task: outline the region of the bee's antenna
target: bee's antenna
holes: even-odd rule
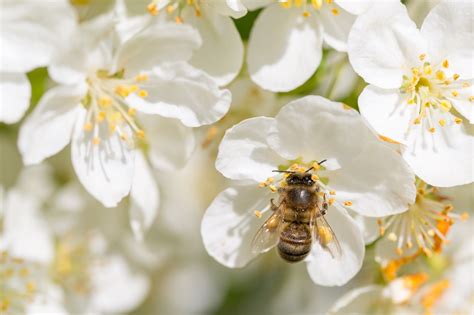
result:
[[[294,171],[280,170],[272,170],[272,172],[283,173],[287,173],[291,174],[295,173]]]
[[[325,159],[319,162],[318,163],[317,161],[318,165],[322,165],[323,163],[327,161],[327,159]]]
[[[311,167],[304,172],[306,173],[312,170],[313,169],[315,168],[313,167]]]
[[[327,161],[327,159],[325,159],[319,162],[317,162],[318,165],[322,165],[323,163]],[[314,169],[314,166],[311,167],[305,171],[305,173],[309,172]]]

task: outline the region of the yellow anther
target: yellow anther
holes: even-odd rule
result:
[[[411,105],[415,104],[415,100],[412,98],[410,98],[407,102],[407,104]]]
[[[328,193],[331,195],[336,195],[336,191],[334,190],[332,190]]]
[[[293,171],[297,169],[298,167],[299,169],[299,165],[296,163],[295,163],[290,166],[290,170],[294,170]]]
[[[147,10],[151,15],[156,16],[158,13],[158,9],[156,4],[154,1],[149,4],[148,3]]]
[[[436,71],[435,75],[438,80],[443,81],[446,79],[444,71],[439,70],[437,71]]]
[[[354,204],[350,201],[345,201],[344,204],[344,206],[351,206]]]
[[[135,77],[135,81],[140,82],[147,81],[148,79],[148,75],[144,74],[140,74]]]
[[[324,197],[325,193],[326,192],[321,191],[319,192],[318,193],[319,198],[320,197]]]
[[[453,97],[457,97],[459,95],[458,91],[454,90],[451,92],[451,94]]]
[[[272,177],[268,177],[270,178],[267,178],[266,182],[269,183],[270,183],[274,182],[274,178]]]
[[[429,75],[432,73],[432,66],[428,63],[429,64],[425,64],[423,68],[423,70],[424,74]]]
[[[136,109],[131,107],[127,109],[129,110],[127,111],[128,115],[134,117],[136,114]]]
[[[418,116],[415,120],[414,118],[413,124],[417,125],[421,123],[421,120]]]
[[[403,254],[403,250],[401,249],[403,248],[397,247],[395,250],[397,254],[397,255],[402,256]]]
[[[446,124],[446,120],[444,119],[440,119],[438,122],[440,126],[444,127]]]
[[[313,162],[315,163],[311,163],[313,164],[311,165],[315,171],[318,171],[321,167],[317,162]]]
[[[323,0],[312,0],[311,2],[313,7],[318,10],[322,7],[323,3]]]
[[[385,136],[382,135],[378,135],[379,139],[385,142],[395,144],[401,144],[401,143],[395,140]]]
[[[19,271],[19,275],[22,277],[27,277],[30,273],[28,268],[21,268]]]
[[[465,222],[466,221],[469,219],[469,214],[467,212],[463,212],[460,217],[461,217],[461,220]]]
[[[136,85],[131,85],[129,88],[129,92],[132,93],[136,92],[137,90],[138,92],[139,87]]]
[[[333,8],[331,11],[334,16],[340,15],[339,14],[339,10],[337,8]]]
[[[101,122],[102,122],[106,119],[107,115],[106,112],[102,111],[98,112],[98,113],[96,117],[96,121],[100,123]]]
[[[104,107],[110,107],[108,106],[112,105],[112,99],[110,97],[106,96],[103,96],[99,98],[98,101],[99,106]]]
[[[278,189],[277,189],[275,185],[269,185],[269,189],[273,192],[277,192]]]
[[[426,58],[426,54],[420,54],[419,56],[419,60],[422,61]]]
[[[93,128],[93,127],[92,123],[88,122],[86,123],[85,123],[83,127],[84,131],[88,131],[88,132],[92,130]]]
[[[449,112],[451,110],[452,106],[451,102],[447,100],[442,100],[440,103],[440,105],[441,109],[447,112]]]
[[[441,296],[442,296],[446,289],[450,288],[450,283],[448,280],[444,279],[444,280],[439,281],[434,284],[430,286],[429,290],[423,295],[421,299],[421,303],[425,309],[425,314],[431,314],[430,310],[437,301],[439,301]]]
[[[145,90],[139,90],[137,94],[138,94],[139,97],[143,98],[148,96],[148,92]]]
[[[102,140],[98,137],[94,137],[92,140],[92,143],[95,145],[99,145],[101,141]]]
[[[413,76],[415,76],[415,77],[419,75],[419,69],[414,67],[414,68],[411,69]]]
[[[308,17],[311,16],[310,12],[308,11],[304,11],[303,14],[304,17]]]
[[[26,288],[29,293],[31,293],[35,292],[36,288],[36,286],[33,282],[29,282],[26,284]]]
[[[455,116],[454,121],[456,124],[461,124],[462,123],[462,119],[458,117],[456,117]]]
[[[321,241],[323,245],[329,244],[332,240],[333,239],[331,231],[327,227],[323,226],[319,226],[317,229],[318,234]]]
[[[181,16],[176,16],[175,18],[175,22],[178,24],[183,24],[183,20]]]
[[[436,128],[432,127],[427,130],[431,133],[435,133],[436,132]]]
[[[314,181],[318,181],[319,180],[319,176],[318,176],[314,174],[311,176],[311,179]]]
[[[115,90],[115,93],[120,96],[123,97],[127,97],[130,93],[129,88],[123,85],[118,85]]]
[[[0,311],[5,312],[9,309],[10,305],[10,300],[6,298],[2,298],[1,300],[0,298]]]
[[[166,9],[167,13],[170,14],[174,11],[174,7],[172,5],[168,5]]]
[[[458,80],[460,76],[459,74],[455,73],[454,75],[453,73],[453,78],[454,80]]]
[[[468,100],[471,102],[474,102],[474,96],[469,96]]]
[[[138,131],[137,129],[135,133],[138,138],[143,139],[145,138],[145,133],[144,131],[139,129]]]
[[[328,201],[329,206],[330,205],[334,204],[335,200],[334,198],[330,198]]]
[[[266,182],[260,182],[258,185],[258,187],[262,188],[267,186]]]
[[[445,59],[444,61],[443,59],[442,65],[444,68],[448,68],[449,67],[449,63],[447,59]]]
[[[287,0],[283,2],[280,2],[280,5],[284,8],[291,8],[292,6],[292,0]]]
[[[397,239],[397,235],[395,233],[391,232],[392,233],[389,233],[387,237],[388,239],[389,240],[395,242]]]
[[[255,210],[254,213],[257,218],[261,218],[262,216],[262,215],[261,211],[257,210]]]
[[[465,88],[469,87],[472,85],[468,82],[463,82],[462,87]]]
[[[128,137],[125,133],[121,133],[120,135],[120,139],[124,141],[125,141],[129,138]]]

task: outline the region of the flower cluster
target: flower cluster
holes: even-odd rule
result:
[[[286,313],[440,314],[473,312],[474,286],[472,271],[474,241],[469,214],[474,209],[474,4],[465,0],[441,0],[422,4],[416,0],[61,0],[52,1],[6,0],[0,4],[0,144],[2,155],[0,178],[0,314],[162,314]],[[264,297],[268,304],[256,303]]]

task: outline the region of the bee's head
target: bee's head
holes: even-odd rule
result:
[[[301,185],[310,186],[314,185],[315,182],[312,178],[311,174],[305,173],[291,173],[286,179],[287,184],[290,185]]]

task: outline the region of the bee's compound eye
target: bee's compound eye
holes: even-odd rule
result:
[[[314,181],[313,181],[311,176],[309,174],[307,177],[306,175],[303,179],[303,181],[306,185],[310,186],[314,184]]]

